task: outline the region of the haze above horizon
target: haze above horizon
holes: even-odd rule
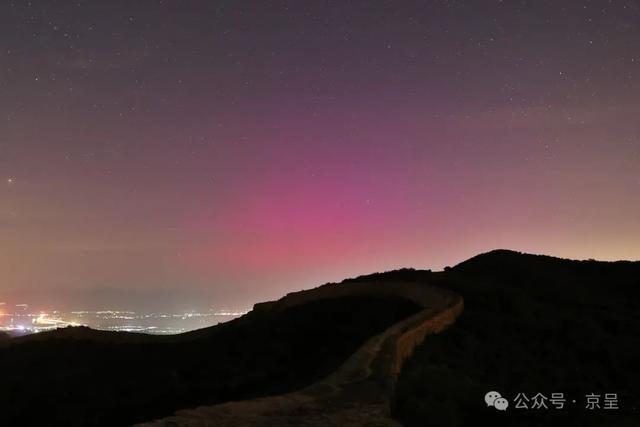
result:
[[[59,2],[37,1],[0,4],[0,124],[0,295],[36,289],[64,303],[63,290],[85,295],[116,288],[138,295],[170,293],[195,300],[211,300],[223,306],[246,306],[296,290],[366,273],[409,267],[439,270],[496,247],[577,259],[640,259],[640,125],[636,103],[640,96],[640,4],[631,1],[501,2],[303,2]]]

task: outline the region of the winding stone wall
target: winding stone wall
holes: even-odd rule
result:
[[[331,284],[310,290],[289,294],[278,301],[256,304],[253,310],[278,310],[320,299],[354,295],[399,296],[413,301],[423,307],[421,311],[408,318],[393,325],[382,333],[371,338],[361,347],[338,369],[325,379],[296,392],[243,401],[231,402],[178,411],[174,416],[141,424],[138,427],[246,427],[260,426],[269,427],[292,426],[381,426],[400,426],[396,421],[390,418],[390,404],[396,381],[404,362],[427,335],[437,333],[451,325],[462,312],[464,306],[463,299],[453,292],[418,283],[358,282],[348,282],[339,284]]]

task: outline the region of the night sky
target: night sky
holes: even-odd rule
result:
[[[53,307],[74,293],[98,295],[113,289],[145,295],[173,295],[204,306],[245,305],[344,277],[406,266],[439,269],[493,248],[505,248],[572,258],[640,259],[640,2],[629,1],[60,1],[0,2],[0,297],[54,294],[48,301]]]

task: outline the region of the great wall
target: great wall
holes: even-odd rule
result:
[[[339,368],[323,380],[295,392],[241,401],[237,401],[177,411],[173,416],[136,425],[140,427],[227,427],[336,426],[361,426],[382,427],[401,426],[390,416],[395,384],[404,362],[427,335],[438,333],[453,324],[465,307],[462,297],[450,291],[418,283],[404,282],[346,282],[339,284],[329,284],[310,290],[289,294],[278,301],[256,304],[254,310],[279,310],[323,298],[332,298],[353,295],[400,296],[415,302],[422,307],[421,311],[390,327],[382,333],[371,338],[361,347]]]

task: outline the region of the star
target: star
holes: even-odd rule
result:
[[[9,177],[11,178],[7,178],[6,180],[7,184],[13,184],[15,182],[13,178]]]

